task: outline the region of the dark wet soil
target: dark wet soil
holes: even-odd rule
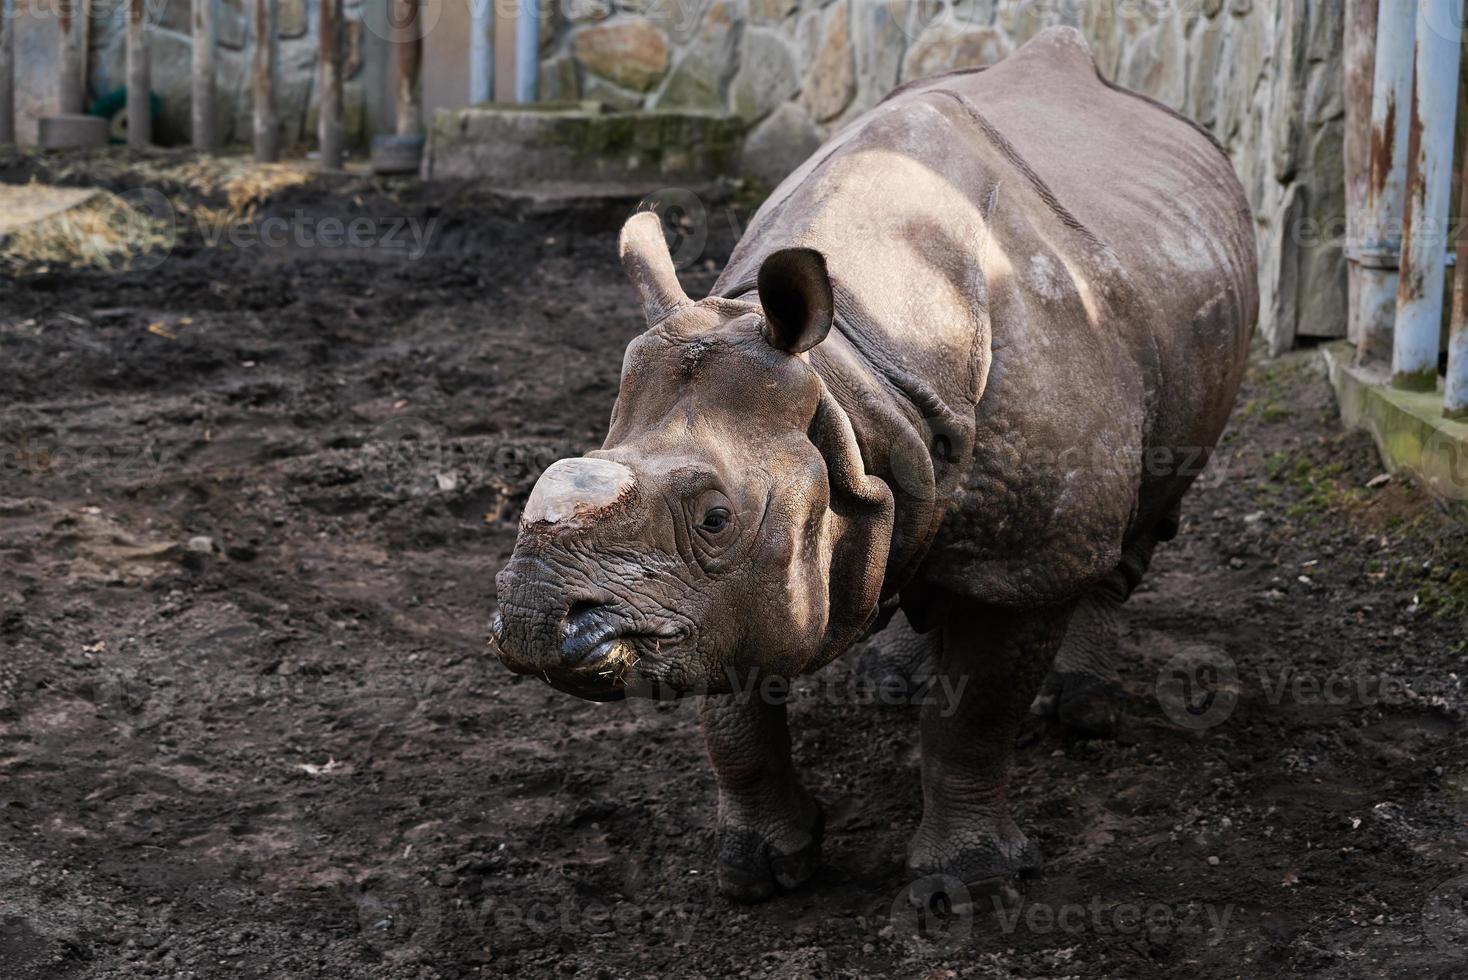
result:
[[[356,178],[292,188],[262,205],[256,217],[434,220],[421,258],[390,247],[210,246],[194,227],[150,270],[8,272],[0,286],[0,978],[797,977],[1468,977],[1468,738],[1464,730],[1468,547],[1464,518],[1398,477],[1384,482],[1369,439],[1342,432],[1316,355],[1254,363],[1219,460],[1186,504],[1184,527],[1125,611],[1126,729],[1119,743],[1045,743],[1021,752],[1015,778],[1016,814],[1048,859],[1019,908],[922,923],[891,914],[920,805],[914,708],[884,704],[840,662],[799,686],[791,705],[797,761],[829,814],[824,868],[808,886],[758,907],[733,907],[717,895],[713,874],[714,791],[691,706],[589,705],[509,675],[485,651],[495,572],[510,551],[519,507],[545,464],[598,443],[614,396],[622,348],[641,326],[613,247],[631,200],[531,205],[470,185],[382,184]],[[1181,724],[1169,715],[1156,687],[1180,654],[1222,671]],[[727,255],[745,208],[709,203],[707,259]],[[55,166],[10,157],[0,174],[14,182]],[[700,258],[686,272],[690,293],[708,287],[714,273]]]

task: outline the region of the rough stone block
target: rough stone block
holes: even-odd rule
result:
[[[732,112],[750,122],[764,117],[778,105],[792,97],[799,87],[799,77],[793,50],[779,35],[766,30],[748,29],[745,34],[740,65],[732,83],[730,96]]]
[[[666,74],[669,61],[669,50],[666,36],[662,30],[646,20],[629,20],[595,24],[579,29],[572,38],[572,49],[576,59],[590,71],[626,88],[644,92],[650,89]]]
[[[832,9],[824,28],[822,39],[806,74],[800,100],[816,122],[825,122],[835,118],[850,104],[856,93],[856,79],[846,4],[839,4]]]
[[[959,68],[972,67],[994,64],[1010,53],[1009,43],[999,31],[991,27],[961,28],[945,23],[928,30],[912,46],[903,60],[902,75],[904,80],[922,78]]]
[[[794,170],[820,146],[821,138],[819,131],[803,107],[797,103],[787,102],[780,106],[751,132],[745,142],[740,160],[740,170],[772,186]]]
[[[278,36],[283,39],[292,39],[304,36],[307,32],[307,7],[306,0],[277,0],[278,23],[277,30]]]
[[[796,11],[798,4],[798,0],[748,0],[748,14],[751,21],[755,23],[777,23]]]
[[[243,50],[247,36],[247,12],[245,0],[220,0],[217,15],[218,43],[222,47],[234,50]]]

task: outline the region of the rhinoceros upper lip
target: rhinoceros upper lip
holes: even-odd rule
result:
[[[569,670],[585,675],[605,675],[608,671],[607,662],[613,658],[618,646],[624,644],[629,645],[636,659],[626,665],[630,667],[643,660],[655,660],[660,643],[677,638],[675,634],[647,631],[623,630],[599,631],[594,644],[587,644],[585,655],[577,663],[565,665]]]
[[[561,651],[569,667],[579,670],[599,671],[603,662],[614,652],[617,644],[628,643],[639,656],[650,656],[659,643],[677,638],[677,631],[639,628],[630,623],[611,620],[597,624],[594,628],[565,634]]]

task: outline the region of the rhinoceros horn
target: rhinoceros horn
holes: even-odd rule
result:
[[[620,235],[619,250],[621,261],[630,281],[641,297],[648,323],[655,323],[674,310],[691,302],[679,283],[673,262],[663,235],[661,220],[653,211],[643,211],[632,216],[624,225]]]

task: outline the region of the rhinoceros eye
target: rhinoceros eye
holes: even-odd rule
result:
[[[728,524],[730,513],[725,507],[715,507],[706,512],[700,525],[701,529],[711,533],[717,533],[723,530]]]

